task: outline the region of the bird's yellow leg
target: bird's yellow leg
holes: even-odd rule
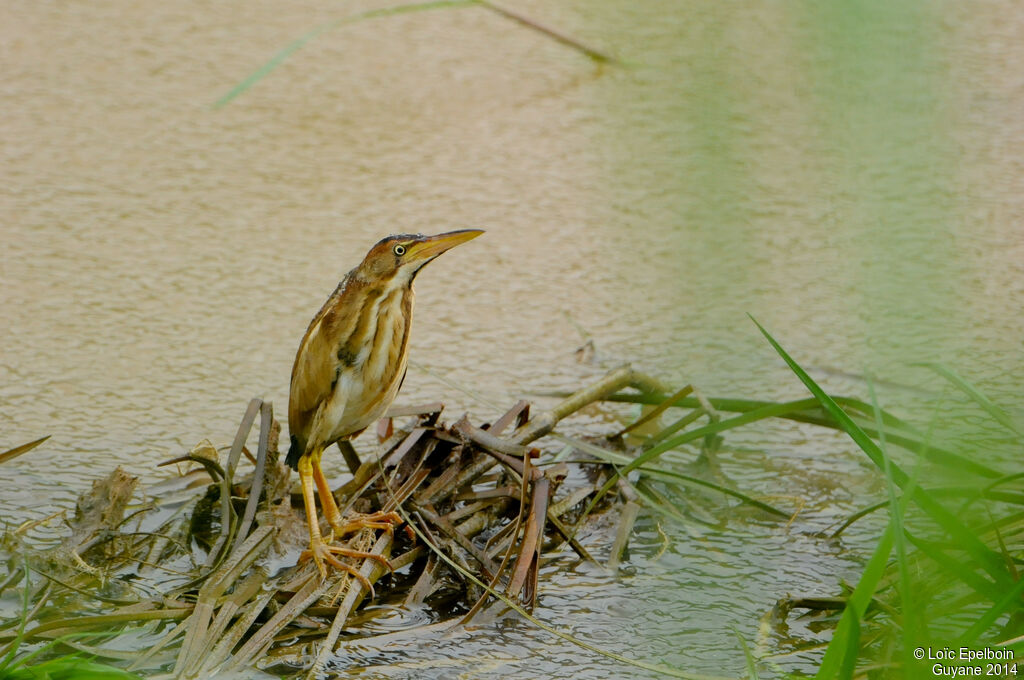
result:
[[[320,461],[322,454],[322,450],[318,450],[311,456],[312,460],[312,472],[313,476],[324,512],[326,518],[332,529],[336,526],[343,524],[342,517],[335,500],[327,480],[321,468]]]
[[[401,517],[395,512],[361,515],[346,522],[338,509],[332,492],[320,465],[320,455],[314,454],[312,461],[312,471],[326,519],[332,528],[332,534],[329,541],[364,528],[379,529],[393,533],[394,525],[402,522]],[[351,556],[367,557],[381,561],[390,567],[380,556],[363,553]]]
[[[310,549],[300,554],[300,560],[311,556],[317,565],[322,578],[326,578],[327,572],[325,563],[348,573],[360,581],[373,598],[374,590],[368,579],[356,569],[336,558],[336,554],[355,558],[372,559],[381,563],[390,569],[391,565],[383,556],[354,550],[339,546],[332,546],[325,542],[321,534],[315,504],[314,483],[320,492],[321,502],[325,507],[329,503],[336,514],[340,515],[319,465],[319,457],[322,450],[318,449],[311,454],[300,458],[298,466],[310,536]]]
[[[333,553],[342,551],[326,544],[321,534],[315,505],[314,486],[314,469],[319,470],[319,466],[313,466],[321,450],[316,450],[310,455],[302,456],[299,461],[298,466],[310,536],[310,549],[300,554],[300,560],[307,559],[311,556],[314,560],[323,580],[327,575],[325,562],[351,574],[361,582],[373,596],[372,584],[354,568],[338,560]]]
[[[298,461],[298,469],[301,485],[310,538],[310,548],[309,553],[313,558],[321,574],[321,578],[326,578],[326,569],[324,562],[325,545],[320,530],[318,516],[315,504],[314,481],[312,460],[313,456],[304,454]]]

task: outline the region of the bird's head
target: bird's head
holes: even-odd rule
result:
[[[469,229],[449,232],[431,236],[402,234],[386,237],[373,246],[357,269],[361,277],[371,281],[394,280],[404,283],[410,283],[421,268],[441,254],[484,233],[482,229]]]

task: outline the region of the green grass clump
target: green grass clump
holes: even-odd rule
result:
[[[992,506],[986,508],[990,521],[977,523],[964,518],[970,503],[991,501],[994,488],[1022,478],[1019,474],[1001,476],[993,482],[947,460],[965,480],[976,484],[962,489],[968,500],[955,511],[938,501],[938,494],[920,485],[917,475],[907,475],[888,455],[882,414],[871,390],[878,439],[877,443],[798,365],[759,323],[758,328],[825,410],[856,443],[885,476],[888,496],[889,523],[845,607],[815,678],[853,678],[859,663],[901,677],[931,677],[933,662],[914,654],[933,647],[1008,648],[1019,654],[1024,647],[1020,634],[1024,617],[1024,581],[1018,572],[1023,534],[1020,520],[1024,499],[1020,494],[998,496],[1004,516],[996,520]],[[958,375],[940,367],[933,368],[975,401],[1014,436],[1021,433],[1004,412]],[[911,506],[916,513],[909,522]]]
[[[0,680],[139,680],[137,676],[117,668],[93,661],[76,655],[55,658],[35,664],[21,663],[17,660],[8,667],[0,670]]]
[[[30,572],[26,564],[23,573],[25,583],[22,599],[22,614],[16,624],[17,631],[13,639],[5,646],[0,649],[0,680],[139,680],[138,676],[116,667],[104,664],[77,653],[54,656],[56,648],[69,641],[96,634],[85,633],[60,637],[29,651],[22,650],[27,626],[39,610],[39,606],[29,609],[31,587]]]
[[[916,658],[915,651],[951,647],[1009,649],[1019,658],[1024,648],[1024,581],[1019,570],[1024,561],[1024,472],[1009,474],[967,452],[935,444],[931,431],[924,433],[879,407],[872,381],[868,381],[869,401],[828,395],[759,323],[757,327],[811,394],[812,398],[779,403],[746,399],[704,398],[687,388],[673,395],[619,392],[607,400],[655,405],[659,415],[670,408],[693,409],[646,441],[635,457],[611,460],[620,478],[633,471],[664,483],[717,488],[703,480],[684,475],[656,464],[661,454],[687,444],[699,444],[705,452],[723,432],[771,418],[782,418],[845,432],[874,465],[885,482],[886,497],[853,514],[832,534],[834,538],[869,514],[886,510],[889,519],[856,585],[845,589],[843,608],[817,672],[817,678],[852,678],[869,672],[884,677],[933,677],[934,660]],[[1013,446],[1024,444],[1023,429],[1008,413],[954,371],[940,365],[924,364],[972,401]],[[664,499],[645,500],[649,509],[672,515]],[[760,502],[722,487],[717,490],[759,507]],[[931,484],[932,475],[955,479],[955,484]],[[605,483],[600,493],[609,493],[619,481],[614,477]],[[748,677],[756,677],[756,665],[748,655]],[[890,451],[891,445],[906,450],[896,458]],[[761,507],[774,515],[778,510]]]

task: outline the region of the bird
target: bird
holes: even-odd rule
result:
[[[435,235],[401,234],[384,237],[371,248],[360,264],[346,274],[309,324],[296,353],[291,374],[288,413],[290,445],[285,462],[299,474],[309,531],[310,547],[300,558],[313,557],[323,580],[327,574],[325,563],[359,577],[359,573],[339,560],[334,555],[377,559],[387,564],[381,557],[330,544],[335,538],[363,527],[391,529],[398,518],[394,513],[367,515],[348,521],[342,517],[320,465],[324,449],[334,443],[345,444],[383,416],[399,392],[406,373],[414,299],[413,282],[423,267],[441,254],[484,233],[481,229],[464,229]],[[321,533],[314,497],[314,486],[332,531],[326,541]]]

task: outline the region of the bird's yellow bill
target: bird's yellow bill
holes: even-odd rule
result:
[[[417,260],[424,259],[430,259],[452,248],[475,238],[485,232],[476,228],[449,232],[425,238],[409,246],[409,254]]]

